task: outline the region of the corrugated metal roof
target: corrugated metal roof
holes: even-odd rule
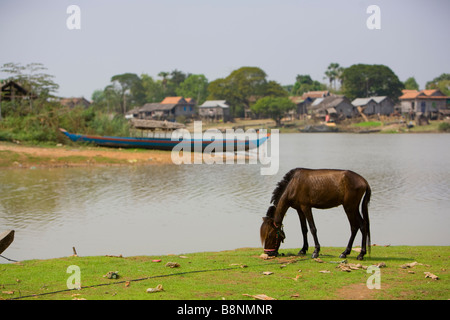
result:
[[[228,108],[230,107],[226,104],[226,100],[207,100],[200,106],[198,107],[205,107],[203,108],[210,107],[217,107]]]
[[[357,98],[352,101],[352,105],[357,106],[363,106],[367,105],[372,99],[375,103],[381,103],[385,98],[386,100],[387,96],[372,96],[374,97],[362,98]]]

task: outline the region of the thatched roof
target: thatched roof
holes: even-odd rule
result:
[[[134,128],[144,130],[151,130],[158,129],[169,130],[173,130],[181,128],[185,128],[185,125],[180,123],[175,122],[163,121],[153,120],[132,119],[131,124]]]

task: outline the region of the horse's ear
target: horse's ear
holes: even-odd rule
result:
[[[267,214],[266,212],[266,217],[273,218],[275,213],[276,207],[274,206],[270,206],[268,209]]]

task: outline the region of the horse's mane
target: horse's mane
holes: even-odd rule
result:
[[[273,192],[272,197],[270,202],[277,206],[278,203],[281,197],[292,178],[295,172],[301,168],[295,168],[286,173],[283,178],[277,185]]]

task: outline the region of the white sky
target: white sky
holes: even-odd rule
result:
[[[47,73],[52,74],[60,87],[58,94],[65,97],[82,96],[90,99],[94,90],[105,88],[113,75],[128,72],[140,74],[146,73],[156,78],[159,72],[177,69],[187,73],[204,74],[210,81],[227,76],[232,71],[243,66],[258,66],[266,72],[269,80],[274,80],[282,84],[293,84],[297,74],[310,74],[313,79],[326,83],[324,73],[330,62],[336,62],[345,67],[358,63],[388,65],[402,82],[411,76],[415,77],[421,88],[430,80],[444,73],[450,73],[450,1],[446,0],[383,0],[340,0],[145,0],[70,0],[10,1],[0,0],[0,64],[11,62],[22,63],[41,62],[48,68]],[[77,4],[81,10],[81,30],[69,30],[65,24],[69,16],[66,11],[70,4]],[[373,4],[381,8],[381,30],[369,30],[365,23],[370,16],[365,9]]]

